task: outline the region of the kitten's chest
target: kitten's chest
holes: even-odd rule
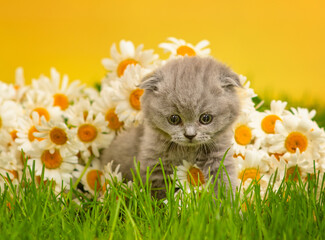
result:
[[[176,166],[183,165],[183,160],[184,160],[192,164],[193,164],[197,163],[197,159],[201,157],[197,150],[195,149],[187,148],[189,149],[178,149],[173,151],[169,151],[164,154],[164,163],[167,165],[171,165]]]

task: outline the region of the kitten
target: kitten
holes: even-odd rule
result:
[[[139,87],[145,90],[141,100],[141,106],[144,113],[144,123],[136,128],[131,129],[118,135],[111,145],[103,151],[102,159],[103,165],[114,159],[114,165],[120,164],[123,176],[128,180],[132,180],[131,168],[135,173],[134,158],[140,162],[140,172],[142,179],[146,179],[147,168],[151,170],[156,166],[150,178],[153,188],[165,189],[164,179],[159,160],[161,158],[166,176],[173,173],[173,167],[182,165],[182,159],[198,165],[207,179],[210,174],[215,176],[224,154],[231,145],[232,132],[231,126],[239,114],[240,106],[235,87],[241,87],[239,77],[225,65],[211,58],[189,57],[184,57],[170,61],[143,79]],[[232,187],[234,192],[237,184],[236,166],[232,157],[232,153],[228,152],[224,162],[225,167],[231,180]],[[164,190],[157,192],[159,198],[164,197]],[[226,185],[228,181],[225,173],[222,177]]]

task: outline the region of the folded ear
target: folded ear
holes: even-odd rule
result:
[[[241,83],[240,82],[239,76],[235,73],[231,71],[227,70],[229,71],[224,72],[221,76],[221,87],[225,88],[236,87],[242,87]]]
[[[158,91],[158,87],[159,83],[162,79],[162,77],[156,72],[152,72],[143,78],[139,86],[139,88],[152,91],[154,92]]]

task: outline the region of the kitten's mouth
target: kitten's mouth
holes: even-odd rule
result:
[[[183,146],[192,147],[197,146],[201,144],[201,142],[190,140],[186,141],[180,141],[174,142],[177,144],[181,146]]]
[[[180,146],[189,147],[195,147],[203,145],[208,143],[210,139],[208,138],[195,138],[191,139],[183,138],[175,138],[171,141]]]
[[[195,146],[200,145],[198,143],[188,142],[186,143],[182,143],[179,145],[188,146]]]

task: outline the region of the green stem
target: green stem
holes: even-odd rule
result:
[[[73,189],[76,189],[79,183],[86,172],[92,161],[94,157],[95,156],[91,155],[88,160],[81,174],[74,184],[73,187]]]

